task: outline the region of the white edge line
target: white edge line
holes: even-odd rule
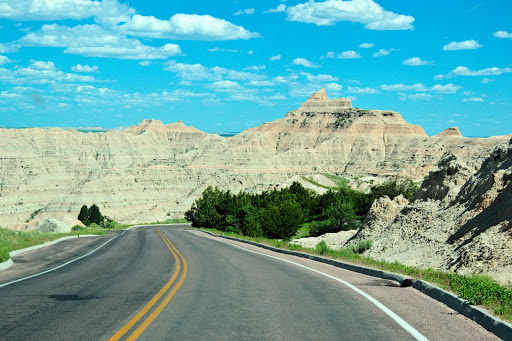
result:
[[[26,280],[32,278],[51,272],[63,267],[88,256],[100,249],[107,244],[118,237],[124,234],[125,232],[124,230],[122,233],[110,239],[95,249],[84,255],[67,262],[51,269],[38,273],[19,279],[9,282],[2,284],[0,284],[0,288],[8,286],[12,284]]]
[[[271,258],[286,262],[311,271],[329,278],[341,283],[358,293],[368,300],[392,319],[418,341],[429,341],[427,338],[399,316],[388,308],[383,304],[379,301],[360,289],[349,283],[345,281],[320,271],[303,265],[289,260],[266,254],[251,250],[231,243],[220,239],[213,239],[218,241],[249,252],[265,256]],[[206,236],[190,231],[195,234],[204,238],[208,238]]]

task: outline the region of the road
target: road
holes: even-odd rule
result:
[[[394,282],[374,278],[308,260],[275,253],[242,243],[230,242],[198,232],[184,230],[182,225],[143,227],[128,231],[114,232],[107,236],[68,241],[18,256],[14,266],[0,273],[0,340],[282,340],[498,340],[492,334],[448,308],[411,288],[401,288]],[[360,293],[357,288],[378,301],[377,305]],[[25,277],[60,267],[31,279]]]

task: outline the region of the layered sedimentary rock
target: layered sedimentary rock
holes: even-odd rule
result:
[[[162,220],[172,217],[181,217],[183,213],[209,184],[234,191],[261,191],[288,183],[293,179],[301,180],[302,176],[311,177],[327,172],[341,174],[348,177],[366,175],[399,175],[421,179],[434,167],[445,151],[455,151],[461,158],[478,160],[495,145],[507,138],[472,139],[458,136],[428,136],[421,127],[407,123],[398,112],[354,109],[346,99],[330,101],[323,90],[315,94],[298,109],[290,112],[283,118],[243,132],[228,138],[202,132],[181,122],[165,125],[157,120],[146,120],[125,130],[96,133],[85,133],[74,130],[52,129],[0,129],[0,227],[32,228],[50,218],[56,218],[72,225],[75,221],[81,206],[96,203],[103,213],[121,222],[137,222]]]
[[[512,141],[508,144],[497,146],[482,163],[466,160],[456,155],[448,153],[439,162],[438,167],[431,172],[411,202],[397,198],[392,201],[386,197],[375,201],[361,228],[356,235],[347,245],[351,245],[363,240],[374,240],[373,246],[364,254],[371,257],[418,267],[442,269],[468,274],[482,273],[490,275],[508,285],[512,284],[512,200]]]

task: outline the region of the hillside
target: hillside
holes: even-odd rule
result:
[[[512,223],[512,140],[507,144],[497,146],[482,163],[465,160],[456,155],[448,153],[441,159],[436,169],[431,172],[411,202],[399,197],[392,201],[386,197],[378,199],[373,205],[364,222],[363,226],[347,245],[366,239],[374,240],[373,247],[364,254],[368,256],[389,261],[426,268],[444,269],[464,274],[485,273],[508,285],[512,283],[512,241],[511,237]]]
[[[467,138],[452,131],[429,137],[421,127],[409,124],[398,112],[355,109],[347,99],[330,100],[323,89],[313,95],[299,108],[288,113],[282,118],[228,138],[202,132],[181,122],[165,125],[157,120],[146,120],[125,130],[91,133],[59,129],[0,129],[0,226],[14,228],[31,229],[49,218],[56,218],[70,225],[75,224],[79,209],[84,204],[96,203],[105,214],[121,222],[138,222],[162,220],[172,217],[181,217],[183,213],[209,184],[234,191],[259,191],[288,183],[303,176],[314,177],[327,172],[349,177],[398,175],[421,179],[431,171],[445,152],[457,153],[461,159],[478,161],[497,144],[507,141],[508,137],[495,137],[483,139]]]

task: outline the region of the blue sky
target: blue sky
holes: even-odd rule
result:
[[[507,0],[402,1],[394,0],[309,1],[305,0],[166,1],[136,0],[3,0],[0,4],[0,126],[17,127],[53,126],[66,127],[100,126],[106,128],[135,125],[145,118],[161,119],[166,124],[179,120],[207,132],[237,132],[283,117],[287,112],[296,108],[314,92],[324,87],[331,98],[349,97],[354,107],[399,111],[409,123],[422,125],[430,136],[452,126],[458,126],[465,137],[512,134],[512,2]]]

